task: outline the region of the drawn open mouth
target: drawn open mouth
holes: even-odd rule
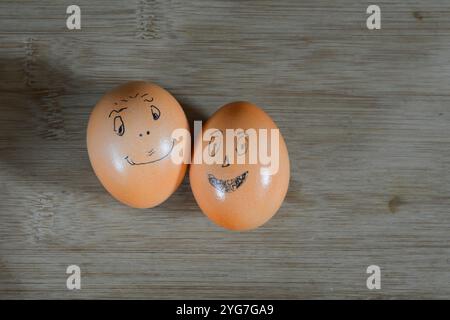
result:
[[[248,175],[248,171],[247,171],[240,175],[235,178],[226,180],[218,179],[212,174],[208,174],[208,180],[211,185],[218,190],[222,192],[233,192],[239,188],[245,181]]]
[[[170,149],[166,154],[162,156],[157,159],[155,159],[145,162],[139,162],[137,163],[127,156],[124,158],[130,165],[141,165],[153,163],[164,159],[165,158],[171,153],[174,147],[175,141],[176,140],[172,140],[172,143]],[[153,149],[148,152],[147,151],[148,156],[152,156],[154,153],[154,149]]]

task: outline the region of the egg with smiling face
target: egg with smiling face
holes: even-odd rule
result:
[[[234,230],[247,230],[254,229],[264,224],[278,211],[287,193],[290,175],[290,168],[288,152],[285,142],[277,126],[267,114],[257,106],[248,102],[235,102],[226,105],[219,109],[203,126],[201,137],[196,137],[192,164],[190,168],[190,182],[192,191],[197,202],[204,214],[217,224],[227,229]]]
[[[156,206],[166,200],[177,188],[181,182],[186,172],[186,164],[172,161],[171,154],[176,144],[189,142],[172,139],[172,133],[177,129],[183,129],[188,130],[188,123],[183,109],[172,95],[164,89],[154,84],[140,81],[133,81],[120,86],[105,94],[96,105],[90,116],[87,131],[87,145],[89,158],[95,173],[102,184],[113,197],[127,205],[138,208],[148,208]]]

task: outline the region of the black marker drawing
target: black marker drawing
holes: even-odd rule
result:
[[[152,115],[154,120],[158,120],[160,116],[161,112],[160,112],[159,108],[155,107],[157,106],[151,105],[151,109]]]
[[[159,109],[159,108],[152,104],[150,106],[153,118],[155,120],[159,119],[161,113]],[[111,116],[114,112],[119,113],[124,110],[128,108],[129,107],[122,107],[121,109],[117,110],[112,110],[108,116],[108,118],[111,117]],[[152,97],[149,99],[142,99],[146,102],[148,102],[150,103],[154,101],[154,98]],[[137,92],[134,96],[130,95],[129,98],[132,99],[136,98],[140,95]],[[145,93],[139,97],[143,98],[149,95],[148,93]],[[130,101],[126,99],[122,99],[119,101],[124,102],[128,102]],[[117,106],[119,105],[118,102],[114,102],[114,105]]]
[[[172,151],[176,140],[172,140],[171,144],[170,149],[167,153],[157,159],[153,159],[148,161],[142,162],[136,162],[129,157],[131,156],[127,156],[123,159],[126,160],[128,164],[133,165],[141,165],[153,163],[162,160],[168,156]],[[125,133],[125,125],[122,116],[116,115],[113,120],[113,129],[115,133],[119,136],[123,136]],[[145,93],[141,95],[138,92],[134,95],[129,95],[128,98],[130,99],[141,98],[143,101],[151,103],[155,100],[153,97],[146,98],[150,93]],[[160,109],[154,105],[150,104],[149,107],[153,120],[157,120],[160,119],[161,113]],[[124,110],[128,109],[128,107],[121,107],[123,108],[113,110],[109,113],[108,118],[110,118],[114,113],[118,114]],[[147,156],[150,157],[156,152],[152,149],[146,152]],[[121,99],[120,102],[130,103],[131,102],[127,99]],[[119,103],[117,101],[113,103],[115,106],[119,106]],[[146,130],[146,134],[150,136],[150,130]],[[143,133],[140,133],[139,136],[143,138]]]
[[[245,172],[237,177],[232,179],[224,180],[216,178],[213,174],[208,174],[208,180],[211,185],[217,190],[221,192],[225,192],[227,193],[236,191],[241,185],[245,182],[248,175],[248,171],[245,171]]]
[[[108,118],[111,117],[111,116],[114,112],[119,113],[124,110],[128,108],[126,107],[124,107],[118,110],[112,110],[109,115]]]
[[[171,146],[168,152],[160,158],[144,162],[135,162],[128,156],[127,155],[124,159],[131,165],[142,165],[154,163],[158,161],[162,160],[168,156],[169,156],[173,149],[175,144],[175,139],[173,139],[172,142]],[[146,153],[150,157],[155,153],[154,149],[152,149]]]
[[[125,132],[125,128],[124,123],[121,117],[120,116],[116,116],[114,119],[114,131],[120,136],[122,136]]]

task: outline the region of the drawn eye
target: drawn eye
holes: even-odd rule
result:
[[[156,106],[152,105],[151,108],[152,115],[154,120],[158,120],[160,116],[160,111]]]
[[[214,157],[218,151],[221,146],[221,139],[216,136],[213,135],[210,140],[208,146],[208,154],[212,157]]]
[[[116,116],[114,119],[114,131],[115,131],[117,135],[121,136],[123,135],[125,131],[125,127],[122,118],[120,116]]]
[[[236,144],[236,151],[237,155],[243,155],[247,152],[248,148],[248,136],[246,135],[239,135],[241,136],[237,137]]]

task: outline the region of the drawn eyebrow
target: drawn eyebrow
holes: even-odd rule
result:
[[[124,110],[128,108],[126,107],[124,107],[118,110],[112,110],[109,115],[108,118],[111,117],[111,116],[114,112],[119,113]]]
[[[148,95],[148,93],[144,93],[146,94],[141,95],[142,98]]]
[[[135,98],[140,94],[138,93],[137,93],[133,96],[130,95],[129,98]]]

